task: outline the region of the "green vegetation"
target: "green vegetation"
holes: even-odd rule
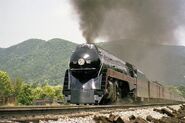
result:
[[[63,100],[63,95],[61,95],[62,91],[62,87],[60,86],[51,86],[47,84],[44,85],[40,86],[39,86],[34,89],[33,90],[32,92],[34,96],[34,99],[44,99],[48,98],[46,99],[59,100]]]
[[[24,83],[21,88],[16,97],[17,97],[17,102],[18,104],[29,105],[33,104],[34,99],[35,100],[42,99],[50,99],[52,101],[56,101],[58,100],[63,101],[62,86],[51,86],[47,84],[39,86],[37,85],[38,86],[27,84]]]
[[[47,83],[42,85],[36,84],[31,84],[27,83],[20,79],[16,79],[15,81],[11,81],[10,77],[9,76],[6,72],[0,71],[0,90],[1,88],[0,94],[0,98],[7,98],[13,96],[14,96],[17,102],[15,102],[19,105],[29,105],[33,104],[34,99],[35,100],[42,99],[49,99],[52,101],[58,100],[63,101],[62,87],[61,85],[53,86],[47,84]]]
[[[17,96],[16,95],[17,101],[17,103],[20,104],[27,105],[31,105],[32,103],[33,97],[34,95],[32,93],[33,87],[32,89],[31,85],[26,84],[22,86]]]
[[[180,95],[184,97],[185,99],[185,86],[182,85],[178,86],[174,86],[170,85],[172,86],[166,85],[168,86],[170,91],[173,93],[179,94]]]
[[[38,39],[31,39],[24,42],[14,46],[0,50],[0,70],[2,70],[6,71],[10,74],[11,78],[21,78],[25,80],[26,82],[31,83],[38,83],[42,84],[46,82],[47,82],[51,85],[55,85],[62,84],[65,71],[66,70],[68,66],[68,62],[72,52],[75,48],[76,44],[60,39],[54,39],[47,41],[42,40]]]
[[[185,86],[178,86],[177,88],[178,90],[185,99]]]
[[[3,95],[5,97],[10,96],[13,91],[12,88],[10,79],[9,75],[5,72],[4,71],[0,71],[0,91],[1,89],[0,94],[1,98]]]

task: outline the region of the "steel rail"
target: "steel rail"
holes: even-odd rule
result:
[[[88,105],[70,106],[37,106],[19,107],[0,107],[0,119],[6,119],[12,121],[19,121],[23,122],[30,121],[35,121],[35,120],[39,121],[38,115],[39,116],[44,116],[55,115],[59,115],[61,116],[67,114],[71,114],[81,112],[92,112],[104,110],[119,109],[124,109],[135,108],[144,107],[161,106],[165,106],[170,104],[146,104],[142,105],[130,104],[126,104],[124,105]],[[44,119],[49,120],[49,119],[53,120],[56,118],[49,118],[43,117],[39,119]]]

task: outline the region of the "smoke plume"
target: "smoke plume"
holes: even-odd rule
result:
[[[176,38],[174,35],[174,31],[182,25],[184,29],[185,16],[184,12],[184,8],[185,0],[72,0],[72,2],[76,11],[79,16],[80,20],[80,27],[82,31],[83,35],[86,39],[87,42],[94,42],[96,38],[104,38],[108,41],[113,41],[121,39],[128,39],[134,41],[138,41],[146,43],[163,43],[176,44],[178,43]]]

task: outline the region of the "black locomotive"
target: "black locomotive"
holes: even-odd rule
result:
[[[76,49],[72,55],[70,60],[69,69],[67,69],[65,74],[64,83],[63,93],[65,96],[65,100],[70,103],[79,104],[110,104],[121,100],[132,101],[160,101],[165,99],[168,100],[175,100],[182,101],[182,98],[178,96],[174,96],[172,99],[171,93],[158,83],[154,82],[150,82],[140,70],[136,69],[136,67],[131,64],[127,62],[123,61],[102,49],[93,44],[82,44],[78,45]]]

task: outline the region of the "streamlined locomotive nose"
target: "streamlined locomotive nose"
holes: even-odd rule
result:
[[[69,99],[71,103],[92,103],[99,102],[100,98],[99,96],[93,94],[95,89],[100,89],[101,87],[100,82],[102,78],[101,75],[99,78],[98,74],[100,69],[101,64],[97,48],[92,44],[83,44],[78,46],[74,52],[71,57],[70,62],[70,66],[69,64],[70,70],[69,68],[70,74],[70,78],[69,76],[70,82],[70,86],[71,90],[70,91],[71,95],[70,95]]]

